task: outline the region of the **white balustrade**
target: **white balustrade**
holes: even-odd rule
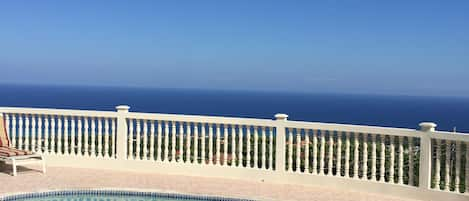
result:
[[[0,108],[0,113],[4,114],[7,131],[14,147],[40,152],[48,156],[85,158],[89,160],[99,160],[104,157],[112,160],[141,161],[155,161],[155,167],[161,164],[179,164],[178,168],[186,167],[191,168],[211,165],[215,168],[233,168],[237,171],[248,169],[271,172],[288,177],[288,172],[305,175],[322,175],[332,179],[338,177],[360,182],[376,181],[393,184],[397,186],[417,186],[421,190],[428,190],[430,186],[437,192],[451,191],[465,195],[469,194],[469,135],[465,134],[435,131],[435,124],[423,123],[420,130],[290,121],[283,116],[276,116],[276,120],[180,115],[139,113],[125,111],[109,112],[22,108]],[[260,173],[266,177],[270,174]],[[123,152],[125,156],[118,156]]]

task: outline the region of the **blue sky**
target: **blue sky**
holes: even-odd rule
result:
[[[219,89],[351,93],[371,93],[450,96],[469,96],[469,1],[304,1],[69,1],[15,1],[0,1],[0,66],[2,74],[1,83],[75,85],[132,86],[172,88],[198,88]]]

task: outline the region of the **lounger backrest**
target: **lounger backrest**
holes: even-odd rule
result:
[[[4,115],[0,113],[0,147],[7,147],[11,144],[10,143],[8,136],[4,117],[2,116]]]

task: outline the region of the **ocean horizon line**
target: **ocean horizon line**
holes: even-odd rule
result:
[[[398,98],[402,97],[413,98],[427,98],[450,99],[454,99],[469,100],[469,95],[460,95],[456,96],[452,95],[424,95],[420,94],[400,93],[385,93],[363,92],[349,92],[327,91],[305,91],[283,90],[276,90],[254,89],[235,89],[231,88],[227,89],[213,88],[204,88],[164,87],[148,86],[130,85],[89,85],[67,84],[47,84],[41,83],[37,84],[31,83],[4,83],[0,82],[0,86],[27,87],[36,87],[47,88],[51,87],[56,88],[71,87],[69,88],[104,89],[116,90],[123,89],[150,90],[162,90],[167,91],[171,90],[180,91],[190,91],[209,92],[232,93],[254,93],[277,94],[306,95],[323,95],[340,96],[344,95],[351,96],[364,96],[393,97]]]

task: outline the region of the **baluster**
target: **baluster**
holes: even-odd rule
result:
[[[243,154],[243,133],[242,126],[238,126],[238,155],[237,160],[238,158],[238,162],[237,166],[241,166],[242,168]]]
[[[325,158],[325,131],[323,130],[321,130],[321,137],[320,141],[321,145],[320,150],[320,168],[319,170],[321,175],[324,174]]]
[[[317,174],[318,173],[317,170],[317,164],[318,166],[317,158],[318,154],[317,147],[317,140],[318,134],[317,130],[313,130],[313,174]]]
[[[24,119],[25,117],[25,127],[24,131],[25,129],[24,136],[25,134],[24,139],[24,148],[27,150],[31,150],[29,146],[29,139],[31,135],[29,121],[29,115],[25,114]]]
[[[85,116],[84,121],[84,126],[85,130],[84,135],[85,154],[86,156],[90,156],[91,152],[90,151],[89,145],[91,144],[89,142],[90,138],[89,121],[93,119],[86,118]]]
[[[102,157],[102,150],[103,146],[102,139],[103,135],[102,128],[103,130],[102,123],[102,118],[98,117],[99,118],[96,118],[98,126],[97,137],[98,138],[97,141],[97,147],[98,157]]]
[[[36,126],[36,115],[31,115],[31,141],[30,145],[31,143],[31,149],[29,150],[37,152],[38,150],[37,151],[36,139],[37,135],[36,130],[37,129]]]
[[[235,125],[231,125],[231,158],[230,163],[231,161],[231,166],[234,166],[235,164],[236,148],[236,143],[235,139],[236,135],[235,129]]]
[[[110,119],[106,118],[104,120],[104,128],[105,126],[104,131],[104,155],[105,157],[109,157],[109,137],[112,136],[109,131],[109,120]],[[112,151],[111,152],[112,154]]]
[[[215,160],[215,164],[220,165],[220,151],[221,153],[220,146],[220,124],[215,124],[216,128],[216,149],[215,153],[216,157]]]
[[[110,154],[111,152],[111,157],[115,157],[116,147],[115,149],[116,141],[117,134],[116,130],[117,126],[116,128],[116,119],[112,118],[114,119],[111,119],[112,124],[111,127],[111,132],[110,139],[111,137],[110,143],[111,141],[111,149]]]
[[[155,144],[155,121],[150,121],[150,158],[151,160],[155,160],[155,152],[154,154],[155,150],[154,148]]]
[[[461,160],[461,153],[462,147],[463,149],[462,143],[455,142],[456,163],[455,172],[455,192],[461,192],[460,185],[460,178]],[[469,185],[469,184],[465,184],[468,185]]]
[[[82,119],[83,118],[79,117],[76,119],[78,120],[77,123],[77,128],[78,148],[77,153],[78,155],[82,155],[83,148],[82,141],[83,136],[82,123]]]
[[[347,177],[349,177],[350,167],[349,169],[350,153],[350,139],[351,135],[350,134],[352,133],[346,132],[345,135],[346,142],[345,159],[345,165],[344,163],[345,172],[344,176]]]
[[[209,148],[208,157],[209,161],[208,164],[213,164],[213,129],[212,124],[209,123],[208,125],[209,137]]]
[[[223,140],[224,144],[223,154],[224,152],[223,161],[223,165],[227,166],[228,164],[228,145],[229,143],[228,138],[229,140],[228,135],[228,124],[224,124],[224,130],[223,134],[224,138]]]
[[[436,156],[435,161],[435,188],[439,190],[441,190],[440,181],[441,177],[440,162],[441,153],[440,144],[440,140],[436,138],[435,143]]]
[[[377,170],[376,166],[377,162],[376,153],[376,143],[378,135],[374,134],[373,136],[372,134],[372,149],[371,156],[372,158],[371,163],[372,161],[371,168],[371,179],[372,181],[376,181],[376,174]]]
[[[403,179],[404,161],[404,156],[403,137],[401,136],[399,136],[399,157],[398,174],[398,182],[399,184],[403,184]]]
[[[16,134],[17,136],[16,129],[16,116],[15,114],[11,114],[11,132],[12,130],[10,137],[11,141],[11,145],[14,147],[20,148],[19,147],[16,141]]]
[[[413,146],[414,147],[413,137],[408,137],[408,142],[409,144],[408,149],[409,157],[409,161],[408,166],[409,164],[408,179],[408,185],[413,186],[414,186],[414,162],[413,164],[414,156]]]
[[[169,161],[169,131],[169,125],[168,121],[165,121],[164,124],[164,157],[163,161]]]
[[[71,117],[71,124],[70,122],[71,130],[71,142],[70,146],[71,154],[75,156],[76,156],[76,149],[75,151],[76,144],[76,138],[75,134],[76,136],[75,125],[75,117]]]
[[[296,172],[301,173],[301,156],[300,158],[301,152],[301,130],[297,128],[296,130],[295,149],[295,163],[296,169],[293,171],[298,171]]]
[[[446,144],[445,149],[446,147],[445,155],[446,153],[445,162],[445,185],[444,189],[445,191],[449,191],[450,179],[450,170],[451,166],[450,162],[451,152],[450,147],[451,149],[451,141],[447,140],[445,140]]]
[[[162,140],[162,121],[158,121],[157,128],[157,146],[156,144],[157,150],[156,159],[157,161],[161,161],[163,160],[162,157],[163,157],[162,154],[162,143],[163,145]]]
[[[246,167],[251,167],[251,145],[250,141],[251,135],[250,128],[251,130],[250,126],[246,126],[246,152],[247,154],[246,159],[247,163],[246,161]]]
[[[469,142],[467,142],[466,145],[466,150],[465,157],[466,155],[465,171],[465,193],[468,194],[469,192]]]
[[[328,131],[329,135],[329,139],[328,156],[328,172],[327,174],[332,176],[333,174],[333,155],[334,137],[334,131]]]
[[[56,128],[55,123],[55,118],[56,118],[55,116],[51,116],[50,123],[51,136],[50,139],[50,152],[52,153],[56,153],[56,151],[55,146],[56,148],[55,135],[56,135],[55,132]]]
[[[176,162],[176,121],[172,121],[171,124],[171,162]]]
[[[36,151],[40,153],[42,153],[43,152],[42,147],[43,149],[42,140],[42,119],[41,115],[38,115],[37,118],[37,147]]]
[[[49,140],[49,116],[45,115],[44,118],[44,152],[48,153],[50,151]]]
[[[380,177],[379,181],[381,182],[385,182],[385,137],[386,137],[385,135],[381,135],[380,137],[380,141],[381,145],[380,146],[381,150],[380,155]]]
[[[22,149],[23,145],[23,116],[22,114],[18,114],[18,133],[17,146],[15,146],[19,149]]]
[[[96,156],[96,122],[95,122],[96,120],[93,116],[91,119],[91,145],[90,156]]]
[[[362,165],[362,179],[368,180],[368,134],[366,133],[362,133],[363,141],[362,148],[363,146]]]
[[[184,162],[188,163],[191,162],[191,124],[189,121],[186,125],[186,161]]]
[[[389,163],[390,161],[389,172],[389,177],[388,179],[390,183],[394,183],[394,169],[395,163],[394,165],[395,157],[395,153],[394,136],[389,136],[390,140],[390,158]]]
[[[254,126],[253,129],[254,127],[254,151],[253,155],[254,153],[253,160],[253,166],[254,168],[258,168],[258,127]]]
[[[310,172],[309,159],[310,161],[309,154],[310,150],[309,145],[310,141],[309,130],[305,129],[304,131],[305,135],[305,147],[304,164],[304,172],[306,173],[310,173]]]
[[[290,128],[288,128],[288,172],[293,172],[293,167],[292,169],[293,163],[292,155],[293,151],[293,138],[292,129]]]
[[[62,154],[63,154],[62,141],[62,118],[61,116],[57,116],[57,144],[56,142],[57,146],[57,153]]]
[[[354,161],[353,178],[358,179],[359,157],[359,144],[358,137],[359,133],[354,133]]]
[[[129,133],[128,145],[129,149],[128,154],[128,159],[134,159],[134,147],[133,143],[134,139],[134,131],[133,133],[134,128],[133,124],[134,120],[133,119],[129,119],[128,121],[129,127],[128,125]]]
[[[261,152],[261,167],[259,168],[264,169],[266,166],[266,131],[265,127],[261,127],[262,135],[261,141],[262,140],[260,152]]]
[[[64,152],[63,150],[64,154],[70,155],[69,154],[69,150],[68,152],[69,144],[69,132],[68,121],[68,117],[66,116],[64,116],[64,145],[63,143],[64,147]]]
[[[143,120],[143,146],[142,144],[143,154],[142,159],[143,159],[147,160],[148,158],[148,122],[147,120]]]
[[[136,127],[136,131],[135,135],[136,141],[135,158],[139,160],[141,160],[141,121],[140,119],[136,119],[135,125]]]
[[[342,144],[342,140],[343,132],[339,131],[337,133],[337,157],[336,172],[336,176],[342,176]]]
[[[178,153],[179,159],[178,161],[183,161],[183,150],[184,152],[183,147],[184,147],[183,144],[184,139],[183,138],[184,134],[182,133],[184,133],[183,125],[182,121],[179,125],[179,136],[178,140],[179,140],[178,144],[179,148],[178,150],[179,154]]]
[[[205,146],[206,138],[206,134],[205,123],[201,123],[201,164],[206,164],[206,151]]]
[[[193,159],[192,163],[198,163],[199,155],[198,143],[199,139],[198,128],[198,123],[196,122],[194,122],[194,161]]]
[[[274,146],[273,139],[273,127],[269,127],[269,169],[274,170],[273,164],[274,166],[273,159],[274,152],[273,148]]]

